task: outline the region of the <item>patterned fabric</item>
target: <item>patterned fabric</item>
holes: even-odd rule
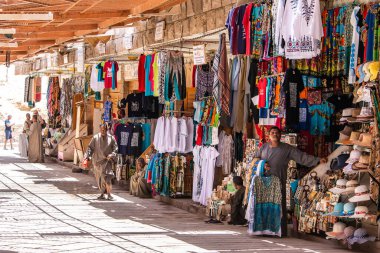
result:
[[[224,32],[221,36],[221,43],[220,62],[218,72],[218,77],[221,87],[219,87],[219,92],[218,90],[219,96],[217,100],[216,100],[218,104],[218,114],[220,111],[220,107],[222,110],[227,116],[230,115],[229,105],[231,93],[230,87],[229,76],[229,72],[227,56],[226,41],[225,35]],[[214,91],[216,94],[215,88],[214,86]],[[221,101],[221,106],[220,103],[220,99]],[[215,86],[215,81],[214,84]]]
[[[252,234],[256,234],[276,235],[281,236],[281,204],[282,202],[281,185],[279,178],[275,176],[268,177],[254,177],[254,213],[253,226],[251,230]]]
[[[63,125],[70,126],[71,126],[72,120],[72,113],[73,89],[73,85],[75,81],[75,78],[70,78],[66,79],[63,79],[63,83],[60,96],[60,114],[62,118],[62,123],[65,122],[65,124]]]
[[[214,71],[212,70],[207,72],[202,69],[202,67],[198,67],[196,73],[197,78],[196,87],[196,96],[195,100],[199,101],[203,99],[203,97],[207,96],[211,96],[213,93],[214,75]]]
[[[160,52],[159,55],[159,81],[158,79],[159,85],[159,103],[161,104],[165,104],[165,95],[164,97],[165,91],[164,93],[165,89],[166,68],[168,60],[167,53],[165,52]]]

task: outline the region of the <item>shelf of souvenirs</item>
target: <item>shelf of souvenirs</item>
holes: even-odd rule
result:
[[[343,172],[348,175],[350,174],[361,173],[368,173],[370,177],[371,177],[373,181],[377,183],[379,186],[380,184],[380,183],[375,174],[373,170],[369,168],[365,168],[367,169],[353,169],[352,172],[348,173],[344,171]],[[346,193],[344,194],[349,194],[347,193]]]

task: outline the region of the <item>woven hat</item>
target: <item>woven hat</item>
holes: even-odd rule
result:
[[[356,92],[357,96],[357,100],[356,98],[355,103],[358,103],[362,101],[363,99],[363,88],[364,90],[363,86],[360,86],[357,90]]]
[[[347,164],[352,164],[358,161],[359,161],[361,155],[361,151],[357,150],[353,150],[350,152],[350,156],[346,161]]]
[[[352,116],[352,112],[354,108],[346,108],[344,109],[343,109],[342,113],[342,117],[340,118],[340,122],[344,122],[347,121],[348,117],[351,117]]]
[[[374,117],[373,109],[370,107],[362,107],[361,110],[360,114],[357,117],[358,122],[360,120],[367,120]]]
[[[350,122],[356,122],[358,114],[359,115],[360,115],[361,109],[362,108],[354,108],[352,111],[352,116],[347,118],[347,121]]]
[[[379,70],[380,70],[380,62],[378,61],[374,61],[369,64],[369,69],[371,74],[370,79],[370,81],[373,81],[377,79]]]
[[[360,136],[358,140],[354,141],[353,140],[353,144],[363,147],[365,147],[370,148],[372,144],[372,135],[369,133],[363,133],[361,134],[360,135]]]
[[[363,218],[368,215],[369,210],[368,209],[366,206],[357,206],[354,211],[354,214],[349,218]]]
[[[351,164],[346,164],[348,165],[343,168],[343,173],[347,175],[352,174],[354,174],[358,172],[354,170],[353,169],[352,167],[354,166]]]
[[[331,232],[326,232],[326,235],[331,238],[337,238],[335,237],[340,236],[344,234],[344,229],[346,228],[346,224],[342,222],[338,222],[333,225],[333,231]]]
[[[355,191],[355,196],[352,197],[348,200],[351,202],[355,202],[366,201],[370,200],[370,194],[368,189],[366,185],[361,185],[357,187],[356,186],[354,193]]]
[[[365,74],[364,81],[367,82],[370,80],[371,74],[369,68],[369,62],[365,63],[364,63],[363,67],[363,71]]]
[[[336,184],[334,188],[329,189],[329,191],[335,194],[340,194],[346,191],[346,187],[347,181],[346,179],[338,179],[336,182]]]
[[[358,185],[359,187],[359,184],[357,180],[351,180],[347,181],[346,185],[346,189],[345,193],[350,193],[354,192],[355,189]]]
[[[353,168],[354,170],[358,170],[367,169],[369,165],[370,157],[369,155],[363,154],[362,154],[359,159],[357,163],[356,161],[353,165]]]
[[[339,138],[336,142],[336,144],[338,144],[342,145],[344,141],[348,141],[350,137],[351,136],[341,133],[339,133]]]
[[[355,230],[353,236],[347,238],[347,242],[351,245],[355,243],[362,244],[369,241],[373,241],[375,240],[375,236],[370,236],[367,231],[367,230],[363,228],[360,228]]]
[[[345,204],[344,205],[342,215],[343,216],[350,216],[354,214],[355,206],[355,204],[350,202],[349,202]]]
[[[361,132],[359,132],[353,131],[353,133],[352,131],[348,140],[341,141],[343,142],[340,144],[347,145],[352,145],[355,143],[353,142],[359,140]]]
[[[328,213],[323,216],[341,216],[341,215],[343,211],[344,205],[345,204],[340,202],[338,203],[334,206],[334,208],[333,212]]]
[[[348,126],[345,126],[343,130],[338,133],[341,133],[347,136],[351,136],[350,135],[353,130],[352,127]]]
[[[343,234],[336,236],[336,239],[341,240],[343,240],[353,236],[355,231],[355,228],[353,226],[349,226],[344,229]]]

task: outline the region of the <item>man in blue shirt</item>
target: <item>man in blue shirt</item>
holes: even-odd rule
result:
[[[5,119],[5,135],[4,150],[8,149],[6,147],[6,145],[8,140],[9,140],[11,147],[12,151],[13,150],[12,135],[12,127],[14,124],[15,123],[11,123],[12,116],[10,115],[9,114],[6,121]]]

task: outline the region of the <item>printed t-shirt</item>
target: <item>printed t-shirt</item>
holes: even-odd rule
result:
[[[142,127],[139,125],[135,124],[132,128],[132,133],[129,150],[129,155],[140,156],[142,152]]]
[[[333,115],[335,108],[333,104],[326,102],[321,103],[323,104],[318,105],[314,105],[309,107],[309,111],[311,115],[310,126],[310,134],[315,135],[329,135],[330,133],[331,117]]]
[[[266,78],[262,78],[259,80],[258,87],[258,94],[259,98],[258,107],[261,108],[265,108],[266,106],[266,96],[267,80]]]
[[[128,104],[128,117],[141,117],[143,114],[143,100],[142,102],[143,94],[141,93],[132,93],[127,96],[126,101]]]
[[[293,127],[299,123],[299,105],[300,103],[299,94],[304,88],[302,77],[300,71],[297,69],[287,69],[283,86],[285,94],[286,121],[286,125],[289,127]]]
[[[104,84],[105,88],[109,88],[116,89],[117,87],[117,73],[119,69],[118,67],[118,63],[114,61],[107,61],[104,65],[103,71],[105,72],[105,77],[104,79],[105,83]]]
[[[129,154],[128,149],[130,145],[132,131],[132,127],[131,125],[127,125],[122,124],[118,125],[115,131],[115,135],[118,145],[118,153],[121,154],[125,155]]]
[[[158,118],[159,116],[159,104],[158,97],[148,96],[143,96],[143,105],[144,115],[148,118]]]

